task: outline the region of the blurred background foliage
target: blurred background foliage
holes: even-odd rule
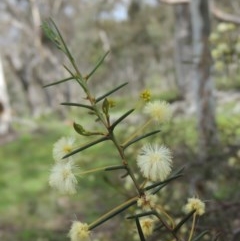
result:
[[[61,102],[81,102],[84,96],[72,81],[61,85],[44,89],[43,85],[68,77],[62,65],[68,63],[43,34],[40,25],[48,17],[54,18],[84,75],[88,73],[103,53],[110,49],[111,53],[90,81],[91,88],[98,96],[124,82],[129,82],[128,86],[117,93],[113,97],[117,105],[112,111],[113,117],[134,107],[134,103],[143,89],[152,90],[153,99],[163,99],[172,103],[174,114],[173,121],[163,128],[159,136],[152,138],[171,147],[174,153],[174,169],[185,166],[185,176],[168,187],[161,197],[161,202],[178,217],[182,216],[182,207],[189,195],[196,194],[206,201],[207,213],[201,218],[197,230],[210,230],[204,240],[212,240],[216,237],[220,240],[238,241],[240,231],[240,173],[240,94],[239,90],[240,58],[240,3],[236,1],[220,0],[214,5],[214,1],[209,1],[211,29],[210,40],[208,47],[212,55],[211,78],[213,82],[213,97],[217,107],[213,112],[217,126],[218,144],[212,148],[203,162],[199,160],[199,133],[197,129],[197,104],[194,91],[195,81],[193,73],[192,26],[189,1],[176,4],[168,4],[175,1],[147,0],[2,0],[0,4],[0,48],[6,87],[1,89],[0,97],[7,96],[10,119],[9,128],[0,138],[0,240],[12,241],[19,240],[55,241],[68,240],[66,235],[71,221],[77,218],[89,222],[115,205],[115,200],[124,200],[128,194],[121,194],[122,190],[116,189],[117,184],[125,182],[117,175],[113,176],[102,173],[87,176],[81,179],[77,197],[60,196],[48,187],[48,177],[52,163],[52,144],[63,135],[75,134],[72,128],[72,121],[80,119],[82,125],[89,125],[91,117],[81,110],[60,106]],[[132,240],[132,235],[125,232],[132,227],[130,222],[121,222],[119,217],[97,229],[96,240]],[[97,167],[109,162],[117,156],[113,149],[100,143],[90,151],[85,151],[80,157],[84,168]],[[138,115],[128,118],[119,133],[121,137],[132,132],[131,126],[137,125],[141,112]],[[134,164],[139,144],[128,150]],[[233,24],[225,29],[219,24]],[[0,106],[0,116],[7,109]],[[79,143],[83,142],[79,136]],[[186,226],[184,232],[190,228]]]

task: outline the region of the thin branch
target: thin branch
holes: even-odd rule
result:
[[[40,14],[36,0],[30,0],[30,4],[32,16],[33,22],[34,38],[34,43],[36,47],[37,48],[41,48],[41,31],[39,26],[41,25],[41,19]]]
[[[219,19],[219,20],[236,24],[240,24],[240,17],[229,13],[227,13],[221,10],[217,7],[215,5],[213,0],[210,7],[211,12],[215,18]],[[165,3],[171,5],[183,4],[187,4],[190,3],[190,0],[158,0],[159,3]]]
[[[158,0],[159,3],[164,3],[172,5],[181,4],[188,4],[189,2],[189,0]]]
[[[240,24],[240,17],[237,16],[232,14],[227,13],[222,11],[212,4],[211,9],[211,11],[215,18],[219,19],[219,20],[232,23],[236,24]]]

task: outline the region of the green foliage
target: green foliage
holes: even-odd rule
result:
[[[211,51],[214,62],[214,72],[216,80],[216,84],[219,89],[225,89],[223,90],[232,89],[239,89],[240,83],[239,77],[240,69],[240,36],[238,32],[238,26],[231,23],[220,22],[217,26],[214,32],[210,35],[210,40],[212,51]]]
[[[182,100],[183,97],[181,95],[178,90],[174,89],[176,90],[171,90],[160,92],[160,94],[158,94],[158,98],[159,98],[166,101],[170,103],[172,103],[179,100]]]

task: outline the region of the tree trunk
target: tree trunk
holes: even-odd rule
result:
[[[190,59],[191,59],[190,55],[191,51],[191,35],[190,26],[189,5],[187,4],[178,4],[175,6],[173,6],[174,10],[175,20],[175,30],[174,46],[175,44],[174,52],[174,56],[176,75],[176,83],[180,92],[182,97],[185,97],[187,91],[186,86],[187,88],[187,84],[191,70]]]
[[[197,123],[199,146],[199,159],[201,162],[207,160],[211,153],[213,147],[216,146],[218,140],[217,135],[217,130],[215,118],[215,103],[213,93],[213,83],[212,79],[210,75],[211,63],[211,57],[209,49],[208,39],[210,32],[210,26],[209,11],[208,0],[191,0],[190,6],[192,27],[193,53],[194,84],[195,88],[195,96],[197,115]]]
[[[9,131],[10,124],[11,118],[11,114],[9,100],[8,94],[5,81],[2,63],[1,59],[1,55],[0,58],[0,136],[6,135]]]

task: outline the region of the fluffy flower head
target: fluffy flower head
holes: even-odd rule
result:
[[[159,180],[161,181],[165,180],[170,173],[172,169],[172,157],[171,152],[168,148],[164,146],[160,146],[156,145],[152,146],[150,144],[143,146],[137,158],[137,164],[144,177],[150,179],[148,180],[155,181]]]
[[[143,233],[146,237],[150,236],[153,232],[154,226],[154,220],[150,218],[142,218],[141,220],[140,218],[140,223]]]
[[[72,171],[73,171],[74,166],[72,161],[66,162],[60,161],[54,165],[51,171],[51,173],[49,179],[49,185],[62,193],[67,193],[72,194],[76,193],[76,188],[77,180],[75,176]]]
[[[170,106],[167,102],[163,101],[152,101],[154,102],[149,102],[145,105],[144,112],[148,115],[154,120],[158,123],[163,123],[161,122],[169,121],[171,117],[172,114]]]
[[[201,199],[195,198],[188,198],[188,201],[184,208],[185,211],[188,212],[192,212],[193,210],[197,211],[195,213],[200,216],[204,214],[205,212],[205,203],[200,200]]]
[[[54,144],[53,149],[53,157],[55,161],[58,161],[62,159],[62,157],[73,151],[74,147],[75,138],[73,137],[62,137]]]
[[[147,211],[151,210],[152,207],[153,209],[156,203],[157,199],[156,195],[148,194],[142,196],[138,199],[137,204],[137,205],[143,209],[143,210]]]
[[[80,221],[74,221],[68,234],[71,239],[71,241],[85,241],[90,240],[90,233],[88,224],[79,222]]]

